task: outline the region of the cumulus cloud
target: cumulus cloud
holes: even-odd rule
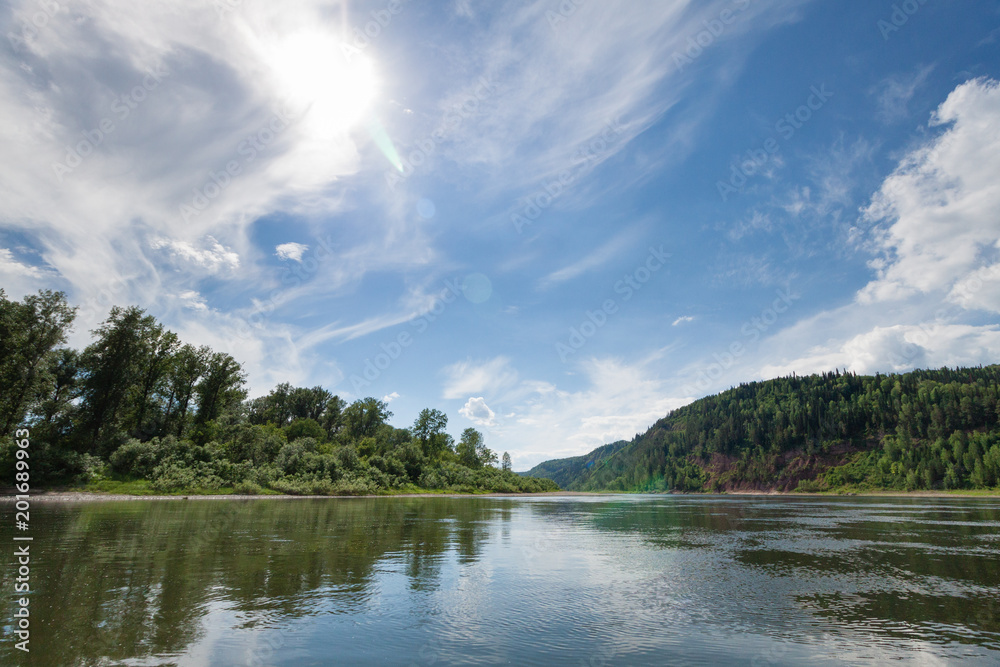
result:
[[[944,366],[969,366],[1000,358],[1000,327],[942,324],[879,326],[855,336],[844,342],[815,347],[804,356],[792,362],[765,365],[760,371],[760,376],[767,378],[787,375],[793,372],[804,374],[843,369],[863,374],[879,372],[902,372],[917,368],[936,368]]]
[[[292,260],[297,262],[301,262],[303,254],[309,249],[309,245],[293,242],[289,242],[276,246],[276,256],[283,260]]]
[[[493,410],[487,405],[483,397],[470,397],[463,407],[459,411],[459,413],[477,425],[484,427],[492,427],[496,425],[495,414]]]
[[[882,254],[871,263],[878,276],[857,295],[862,303],[885,302],[920,294],[947,293],[954,303],[1000,312],[1000,302],[954,290],[957,285],[988,287],[982,294],[992,295],[997,291],[998,243],[997,212],[1000,208],[1000,188],[995,175],[1000,172],[1000,82],[980,78],[958,86],[935,113],[931,126],[947,128],[937,139],[908,155],[883,184],[864,213],[865,220],[873,226],[871,247]]]
[[[400,394],[397,392],[392,392],[382,397],[382,401],[387,404],[391,403],[394,400],[400,397]]]
[[[901,372],[919,368],[996,363],[1000,356],[1000,326],[983,324],[974,310],[1000,312],[1000,246],[996,213],[1000,208],[1000,187],[994,174],[1000,173],[1000,83],[980,78],[958,86],[938,108],[930,124],[939,134],[903,157],[896,169],[882,182],[863,211],[859,226],[851,230],[854,245],[875,255],[870,264],[875,276],[848,304],[809,315],[772,329],[761,339],[737,335],[734,339],[746,353],[734,358],[725,346],[675,374],[693,380],[700,396],[752,379],[767,379],[792,373],[804,374],[845,368],[858,373]]]

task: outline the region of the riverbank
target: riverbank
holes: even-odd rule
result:
[[[232,494],[193,494],[161,495],[145,495],[106,493],[83,491],[45,491],[30,495],[31,502],[84,502],[107,501],[162,500],[284,500],[307,499],[346,499],[410,498],[433,497],[463,498],[545,497],[550,496],[591,496],[612,495],[607,493],[562,491],[530,493],[451,493],[430,491],[423,493],[407,493],[376,495],[301,495],[279,494],[246,495]],[[0,496],[0,502],[16,500],[12,492]]]
[[[30,496],[33,502],[82,502],[150,500],[253,500],[342,499],[413,498],[434,497],[461,498],[559,497],[617,496],[642,495],[611,491],[599,492],[562,491],[527,493],[462,493],[434,491],[365,495],[311,495],[271,494],[251,495],[226,493],[148,494],[109,493],[77,490],[55,490],[35,493]],[[648,494],[670,496],[703,496],[716,495],[734,497],[811,497],[815,498],[848,497],[925,498],[966,498],[971,497],[1000,498],[1000,490],[968,490],[903,492],[887,490],[839,493],[832,492],[816,493],[757,491],[729,492],[718,494],[684,493]],[[0,502],[14,500],[14,492],[0,494]]]
[[[1000,498],[1000,489],[994,489],[986,490],[975,489],[971,490],[920,490],[911,492],[892,490],[838,491],[814,492],[742,491],[725,492],[719,495],[736,496],[776,496],[787,497],[791,496],[828,498],[833,497],[919,497],[936,498],[959,497],[991,497]]]

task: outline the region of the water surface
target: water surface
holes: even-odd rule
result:
[[[828,664],[1000,664],[1000,499],[732,497],[716,496],[599,496],[587,497],[189,500],[36,504],[32,509],[32,652],[13,651],[10,623],[13,595],[4,596],[0,664],[65,665],[426,665],[475,664],[554,665],[699,664],[773,665]],[[0,578],[4,591],[12,591],[15,567],[9,555]],[[0,543],[13,545],[9,520],[0,529]]]

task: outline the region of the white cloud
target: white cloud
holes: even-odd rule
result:
[[[289,242],[275,246],[276,256],[283,260],[292,260],[297,262],[301,262],[303,254],[309,249],[309,245],[293,242]]]
[[[194,310],[207,311],[208,307],[204,297],[194,290],[190,290],[179,293],[178,297],[183,303],[184,301],[186,307]]]
[[[878,326],[869,331],[857,335],[842,343],[837,342],[814,347],[804,356],[790,362],[764,365],[759,372],[760,377],[769,378],[787,375],[793,372],[800,374],[816,373],[838,369],[845,369],[862,374],[881,372],[903,372],[917,368],[933,368],[976,365],[986,360],[1000,359],[1000,326],[979,327],[967,325],[928,324],[924,325],[906,325]]]
[[[36,267],[21,263],[14,256],[11,250],[4,248],[0,248],[0,274],[19,277],[38,278],[42,276],[42,271]]]
[[[150,247],[156,250],[165,249],[170,255],[188,268],[202,269],[211,274],[236,270],[240,265],[240,259],[239,254],[223,245],[213,237],[207,236],[203,248],[197,248],[191,243],[180,240],[172,240],[161,237],[154,238],[150,242]]]
[[[584,386],[575,391],[566,391],[546,382],[524,380],[509,388],[508,392],[491,403],[502,402],[501,411],[505,418],[490,430],[495,441],[490,447],[509,451],[521,467],[529,467],[543,460],[583,454],[601,445],[623,439],[629,439],[642,432],[673,409],[687,403],[691,399],[672,396],[665,382],[659,379],[650,370],[646,359],[630,365],[617,359],[590,359],[580,360],[578,368],[584,379]]]
[[[683,54],[694,37],[724,9],[732,10],[732,2],[620,3],[575,3],[573,12],[554,23],[550,18],[561,10],[545,0],[528,3],[517,2],[491,13],[469,28],[469,39],[477,43],[477,58],[460,60],[453,77],[470,81],[463,89],[441,96],[440,110],[445,114],[467,101],[483,76],[496,86],[477,103],[477,111],[448,134],[455,144],[442,147],[445,156],[459,164],[487,168],[502,177],[492,181],[498,187],[539,187],[543,180],[571,167],[579,177],[610,159],[681,100],[699,67],[679,71],[672,54]],[[740,68],[747,48],[733,49],[733,43],[795,19],[800,0],[750,3],[714,42],[705,59],[727,58],[727,72]],[[695,109],[675,124],[663,143],[663,154],[680,160],[692,142],[695,126],[706,115]],[[714,103],[713,94],[702,91],[697,99],[706,109]],[[621,119],[609,140],[601,136],[616,119]],[[583,158],[578,153],[593,142],[598,148]]]
[[[694,321],[695,317],[691,316],[681,316],[676,319],[672,322],[672,326],[677,326],[681,324],[690,322]]]
[[[923,66],[908,74],[890,77],[881,82],[875,89],[877,93],[878,115],[883,122],[890,123],[905,118],[908,114],[907,106],[916,93],[918,89],[922,87],[929,75],[934,69],[933,65]]]
[[[871,229],[853,229],[857,245],[880,255],[869,263],[877,275],[850,304],[803,318],[760,343],[760,348],[715,375],[711,392],[750,378],[765,379],[794,372],[802,374],[843,368],[860,373],[900,372],[918,368],[995,363],[1000,356],[1000,326],[980,324],[970,310],[1000,311],[1000,251],[996,213],[1000,208],[1000,185],[994,175],[1000,172],[1000,83],[979,79],[958,86],[936,112],[931,126],[946,126],[939,136],[908,154],[893,173],[886,178],[863,213],[863,220]],[[712,362],[706,360],[688,375],[703,374]]]
[[[459,411],[459,413],[477,425],[484,427],[492,427],[496,425],[495,416],[494,412],[486,403],[483,397],[470,397],[463,407]]]
[[[389,404],[394,400],[400,397],[400,394],[397,392],[392,392],[382,397],[381,399],[384,403]]]
[[[951,293],[957,285],[977,275],[993,284],[999,248],[997,214],[1000,209],[1000,184],[995,177],[1000,171],[1000,85],[996,81],[979,79],[967,82],[955,89],[938,109],[932,121],[932,126],[950,125],[940,137],[907,156],[896,171],[887,178],[864,213],[866,221],[874,226],[871,246],[883,255],[871,264],[878,274],[857,296],[862,303],[886,302],[917,294]],[[951,297],[954,302],[1000,312],[1000,303],[980,297],[971,298],[955,293]]]
[[[471,360],[456,363],[445,368],[442,373],[447,377],[442,398],[451,399],[457,399],[478,393],[493,396],[504,390],[511,388],[517,381],[518,373],[511,365],[509,358],[501,356],[482,363],[476,363]]]
[[[639,228],[635,227],[622,233],[604,243],[593,252],[571,264],[551,273],[540,281],[539,288],[545,289],[577,277],[591,270],[602,266],[613,259],[631,246],[635,245],[639,238]]]
[[[65,289],[71,302],[82,306],[72,343],[80,345],[111,304],[142,303],[174,330],[210,331],[215,326],[232,333],[208,308],[178,296],[196,290],[204,277],[224,278],[231,296],[250,281],[262,294],[274,279],[255,266],[262,257],[251,244],[250,224],[268,212],[325,213],[341,209],[344,195],[336,180],[359,172],[360,156],[348,123],[362,108],[344,106],[369,97],[379,78],[363,55],[354,59],[360,69],[348,70],[337,42],[348,30],[322,0],[305,0],[287,8],[261,2],[242,2],[227,12],[200,0],[151,0],[138,5],[120,0],[96,0],[60,8],[32,40],[14,45],[0,61],[0,195],[0,228],[25,236],[40,253],[43,275],[31,275],[2,261],[4,283],[13,291],[10,271],[16,269],[24,286]],[[369,233],[377,240],[341,262],[328,262],[309,287],[283,290],[288,303],[311,290],[334,289],[376,267],[396,263],[405,255],[410,266],[427,258],[420,237],[411,234],[390,248],[374,224]],[[286,353],[293,331],[276,324],[277,313],[243,340],[250,366]],[[15,0],[5,15],[29,16],[39,8],[33,0]],[[228,304],[221,298],[217,307],[230,309],[229,324],[237,328],[244,300]]]
[[[0,248],[0,285],[4,290],[8,298],[19,300],[25,295],[37,290],[40,282],[49,277],[51,272],[39,267],[30,265],[18,260],[10,249]]]

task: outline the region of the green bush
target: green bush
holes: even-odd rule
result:
[[[159,465],[154,471],[151,485],[156,491],[166,492],[205,489],[210,490],[221,488],[224,484],[223,480],[211,472],[211,466],[201,464],[194,468],[182,466],[177,463],[168,463]]]
[[[263,488],[259,485],[251,481],[242,481],[234,485],[234,493],[240,495],[259,495],[263,492]]]
[[[156,439],[146,442],[141,442],[135,439],[130,439],[113,453],[110,458],[111,469],[115,472],[122,475],[129,475],[141,478],[149,478],[160,461],[163,453]]]

